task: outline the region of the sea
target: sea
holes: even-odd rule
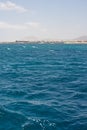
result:
[[[87,130],[87,44],[70,44],[44,43],[40,43],[36,44],[36,43],[29,44],[23,43],[24,44],[16,43],[13,44],[7,43],[5,44],[0,44],[0,130]]]

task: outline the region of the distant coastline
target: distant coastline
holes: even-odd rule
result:
[[[87,41],[81,40],[34,40],[26,41],[28,40],[23,41],[21,40],[18,40],[14,41],[8,41],[0,42],[0,44],[5,44],[12,43],[10,44],[21,43],[23,44],[24,43],[31,44],[33,43],[40,44],[46,43],[55,44],[53,43],[58,44],[87,44]]]

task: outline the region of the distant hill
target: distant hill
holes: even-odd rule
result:
[[[82,36],[80,37],[79,37],[73,40],[83,41],[87,41],[87,36]]]

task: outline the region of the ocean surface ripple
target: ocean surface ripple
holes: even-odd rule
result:
[[[87,130],[87,45],[81,44],[73,45],[67,44],[69,45],[61,44],[34,44],[36,43],[30,44],[11,44],[0,44],[0,130]]]

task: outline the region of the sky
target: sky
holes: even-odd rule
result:
[[[7,41],[22,40],[31,39],[58,40],[62,40],[73,39],[77,37],[87,35],[87,0],[0,0],[0,41]]]

